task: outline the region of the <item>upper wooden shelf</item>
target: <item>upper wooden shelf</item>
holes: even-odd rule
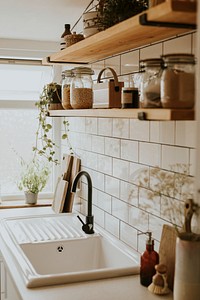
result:
[[[136,109],[116,109],[81,109],[77,110],[73,109],[69,110],[49,110],[49,116],[54,117],[91,117],[114,118],[126,118],[146,120],[163,120],[167,121],[172,120],[194,120],[194,110],[190,109],[162,109],[164,108],[156,109],[155,108],[149,109],[142,108]]]
[[[142,46],[154,42],[162,40],[180,34],[188,32],[195,29],[196,19],[197,2],[172,0],[166,0],[166,1],[140,14],[130,18],[118,24],[85,39],[59,52],[52,55],[43,61],[43,63],[90,63],[97,60],[103,59],[109,56]],[[150,24],[143,25],[148,21],[153,22]]]

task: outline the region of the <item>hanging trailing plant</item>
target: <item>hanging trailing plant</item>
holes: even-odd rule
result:
[[[120,22],[140,13],[148,8],[148,0],[99,0],[98,6],[97,10],[99,11],[99,18],[98,22],[101,29],[105,29],[110,27]]]
[[[55,148],[57,147],[52,137],[52,125],[48,121],[48,111],[50,106],[55,102],[59,104],[57,98],[61,104],[60,93],[60,86],[56,83],[52,82],[52,83],[45,85],[41,94],[38,102],[37,100],[36,105],[39,111],[38,120],[38,127],[36,133],[36,137],[35,146],[33,147],[33,151],[41,156],[45,157],[48,161],[53,163],[58,164],[58,159],[55,158]],[[69,126],[69,122],[64,118],[63,122],[64,132],[62,135],[62,140],[67,140],[70,153],[73,154],[72,148],[69,142],[68,137]]]

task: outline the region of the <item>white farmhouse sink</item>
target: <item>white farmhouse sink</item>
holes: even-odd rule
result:
[[[3,225],[2,236],[12,256],[15,260],[16,264],[24,279],[27,287],[35,287],[48,285],[99,279],[130,275],[139,273],[139,268],[137,259],[135,254],[127,253],[120,242],[116,240],[115,241],[99,233],[88,235],[81,230],[81,224],[77,219],[75,214],[63,214],[61,215],[55,215],[39,217],[9,219],[3,220],[2,225]]]

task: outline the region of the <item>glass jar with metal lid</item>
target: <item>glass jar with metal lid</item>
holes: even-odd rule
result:
[[[92,108],[93,102],[93,85],[92,76],[94,72],[91,68],[83,67],[77,67],[72,70],[74,76],[71,82],[70,97],[70,101],[72,108],[77,109],[83,109]]]
[[[74,75],[73,74],[71,70],[66,70],[62,72],[62,105],[64,109],[72,109],[70,102],[70,87],[71,81]]]
[[[195,58],[193,54],[188,54],[181,53],[177,54],[169,54],[162,56],[164,63],[164,70],[161,79],[161,103],[164,108],[191,108],[194,106],[195,98]]]
[[[140,60],[140,68],[142,72],[141,78],[140,93],[140,107],[152,108],[155,107],[161,107],[160,94],[160,82],[162,71],[162,67],[163,63],[162,59],[158,58],[154,58],[150,59]]]

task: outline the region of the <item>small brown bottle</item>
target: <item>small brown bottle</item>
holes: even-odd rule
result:
[[[65,24],[65,29],[61,36],[60,43],[60,50],[62,50],[66,48],[66,42],[64,37],[67,35],[71,35],[70,26],[70,24]]]
[[[140,281],[141,285],[148,287],[152,282],[152,278],[154,274],[155,276],[156,271],[155,269],[155,265],[159,264],[159,255],[154,249],[154,241],[152,238],[152,233],[150,232],[145,233],[149,235],[149,236],[146,242],[146,249],[144,253],[143,253],[141,257],[140,276]]]

